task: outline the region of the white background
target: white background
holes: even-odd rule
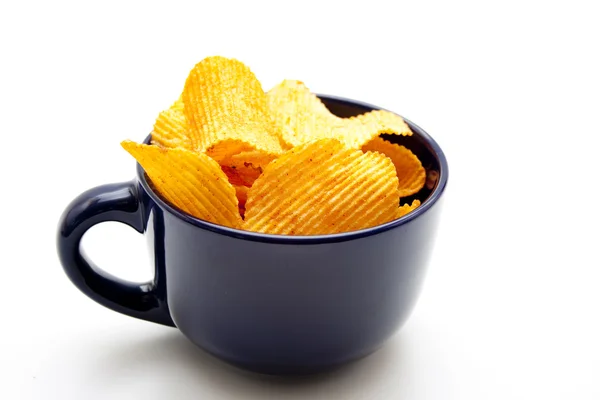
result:
[[[0,399],[266,399],[600,399],[600,300],[599,213],[600,15],[595,1],[516,1],[380,2],[279,2],[270,6],[255,0],[237,4],[217,0],[190,4],[175,2],[1,2],[0,11],[1,250]],[[397,111],[426,129],[443,147],[450,163],[450,179],[437,243],[420,301],[408,323],[379,353],[329,375],[300,379],[261,378],[227,367],[193,347],[175,330],[123,316],[95,304],[72,286],[61,269],[55,251],[55,230],[60,213],[71,199],[90,186],[133,178],[134,162],[118,145],[122,139],[142,140],[151,130],[156,115],[177,97],[190,68],[207,55],[238,57],[252,68],[267,89],[284,78],[301,79],[314,91],[359,99]],[[128,228],[106,224],[91,231],[85,243],[93,257],[108,270],[125,278],[143,280],[150,276],[144,239]]]

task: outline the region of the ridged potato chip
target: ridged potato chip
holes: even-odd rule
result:
[[[239,206],[244,208],[247,201],[248,192],[250,188],[246,186],[233,185],[236,191],[236,195],[238,199]]]
[[[219,142],[216,145],[205,150],[197,150],[195,151],[204,152],[212,158],[220,163],[224,160],[232,156],[241,152],[245,152],[252,151],[253,147],[247,143],[240,140],[231,140],[227,139]]]
[[[267,100],[269,108],[286,144],[290,146],[297,146],[312,140],[327,138],[337,139],[352,149],[358,149],[375,137],[383,133],[402,135],[412,135],[412,131],[401,117],[388,111],[379,110],[370,112],[352,118],[340,118],[332,114],[316,95],[314,95],[301,81],[285,80],[272,88],[267,94]]]
[[[153,145],[140,144],[130,141],[123,141],[122,145],[140,164],[150,179],[157,192],[167,201],[183,211],[195,217],[211,222],[235,228],[241,228],[242,220],[238,210],[238,201],[235,190],[217,163],[205,154],[193,152],[183,148],[163,148]]]
[[[261,151],[245,151],[231,156],[230,156],[220,161],[223,170],[228,177],[230,182],[235,185],[241,185],[250,187],[262,172],[262,168],[272,161],[273,157],[268,155]]]
[[[271,161],[277,157],[258,150],[253,151],[245,151],[231,156],[221,161],[221,165],[228,165],[232,166],[247,165],[245,166],[251,165],[256,168],[265,168]]]
[[[226,166],[221,165],[221,168],[226,175],[230,183],[233,185],[245,186],[250,187],[254,182],[258,178],[263,170],[255,168],[251,166],[246,166],[242,165],[238,167]]]
[[[178,99],[169,109],[160,113],[155,123],[153,131],[151,135],[152,139],[152,143],[164,147],[172,148],[181,147],[191,149],[191,144],[189,139],[188,126],[184,113],[184,108],[182,100]]]
[[[426,172],[420,161],[410,150],[403,146],[392,143],[379,137],[376,137],[362,147],[362,151],[374,151],[379,152],[389,157],[395,166],[399,182],[400,197],[405,197],[417,193],[424,186],[426,178]]]
[[[219,162],[232,155],[246,151],[259,150],[274,157],[282,153],[283,149],[280,144],[280,134],[267,109],[266,96],[259,81],[247,66],[237,60],[220,57],[209,57],[195,65],[187,78],[182,95],[184,111],[190,130],[190,139],[193,150],[204,152]]]
[[[244,218],[245,212],[245,206],[247,199],[247,195],[249,190],[249,186],[244,186],[234,185],[234,187],[236,191],[236,195],[238,199],[238,203],[239,211],[241,217]]]
[[[418,199],[414,199],[411,205],[407,204],[405,204],[397,209],[396,215],[396,219],[401,217],[405,215],[414,210],[421,205],[420,201]]]
[[[249,190],[243,227],[248,230],[273,234],[306,235],[329,234],[357,230],[385,223],[396,217],[399,202],[398,185],[395,168],[390,159],[382,154],[351,149],[335,139],[322,139],[293,148],[269,164],[261,175]]]

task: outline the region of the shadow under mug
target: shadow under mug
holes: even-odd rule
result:
[[[414,133],[411,137],[388,136],[388,140],[402,143],[417,155],[428,172],[427,184],[419,193],[401,201],[410,203],[414,198],[421,199],[422,205],[404,217],[372,228],[346,233],[316,236],[280,236],[242,231],[199,220],[184,213],[163,201],[150,187],[141,167],[137,164],[137,178],[130,182],[105,185],[84,192],[67,207],[60,219],[58,230],[58,253],[67,276],[86,295],[108,308],[133,317],[176,327],[195,344],[218,358],[242,368],[268,374],[303,374],[323,371],[368,355],[376,350],[402,326],[412,310],[421,288],[437,227],[441,198],[448,179],[448,168],[444,154],[435,141],[419,127],[407,120]],[[147,237],[155,270],[154,280],[141,284],[128,282],[106,273],[85,256],[80,249],[81,238],[89,228],[104,221],[117,221],[127,224]],[[379,108],[365,103],[329,96],[319,96],[332,113],[342,117],[349,117]]]

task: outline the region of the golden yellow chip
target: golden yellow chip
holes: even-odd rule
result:
[[[356,230],[382,224],[395,218],[399,204],[398,185],[395,168],[389,158],[379,153],[349,149],[336,139],[323,139],[293,148],[269,164],[248,192],[244,228],[248,230],[272,234],[305,235],[329,234]]]
[[[338,140],[353,149],[359,149],[367,142],[383,133],[402,135],[412,135],[412,131],[401,117],[388,111],[380,110],[349,118],[340,118],[332,114],[320,100],[301,81],[286,80],[271,89],[267,94],[267,98],[269,109],[281,133],[283,141],[290,146],[297,146],[310,141],[325,138],[333,138]]]
[[[403,146],[389,142],[379,137],[376,137],[362,147],[362,151],[375,151],[384,154],[390,158],[395,166],[399,182],[400,197],[405,197],[417,193],[424,186],[426,178],[426,173],[420,161],[410,150]]]
[[[245,151],[228,157],[220,161],[221,167],[228,177],[230,182],[235,185],[241,185],[250,187],[262,172],[264,166],[266,166],[274,157],[267,155],[263,152],[259,151]]]
[[[242,165],[246,166],[251,165],[256,168],[265,168],[271,161],[277,157],[258,150],[253,151],[246,151],[235,154],[221,161],[221,165],[226,165],[238,167]]]
[[[407,214],[415,209],[420,206],[421,202],[417,199],[414,199],[411,205],[407,204],[405,204],[397,209],[396,216],[396,218],[399,218]]]
[[[234,187],[236,191],[236,195],[238,199],[239,206],[244,208],[247,201],[247,199],[249,188],[250,187],[244,186],[234,185]]]
[[[242,186],[234,185],[234,187],[236,191],[236,195],[238,199],[239,205],[239,212],[241,217],[244,218],[245,212],[245,206],[247,199],[247,195],[249,190],[249,186]]]
[[[289,146],[297,146],[312,140],[331,136],[331,130],[338,120],[315,95],[300,81],[285,80],[267,92],[267,103],[272,116],[281,133],[284,142]]]
[[[182,95],[184,110],[190,130],[191,147],[197,151],[204,152],[219,162],[232,155],[245,151],[259,150],[274,157],[282,153],[279,132],[268,112],[265,93],[256,77],[247,66],[237,60],[220,57],[209,57],[197,64],[190,73],[186,81]]]
[[[158,193],[167,201],[192,216],[211,222],[236,228],[241,226],[242,220],[238,210],[238,201],[235,190],[217,163],[205,154],[192,152],[183,148],[175,148],[169,149],[151,145],[140,144],[130,141],[123,141],[122,145],[141,165],[150,179]]]
[[[183,109],[183,103],[181,99],[178,99],[169,109],[160,113],[155,123],[153,132],[152,133],[152,143],[164,147],[174,148],[175,147],[182,147],[191,149],[191,145],[188,134],[188,128]]]
[[[255,168],[251,166],[245,166],[243,165],[238,167],[224,166],[222,164],[221,168],[228,178],[229,182],[233,185],[237,185],[251,187],[254,181],[258,178],[263,170]]]
[[[204,150],[198,150],[196,151],[204,152],[212,158],[220,163],[225,160],[238,153],[252,151],[253,147],[247,143],[240,140],[230,140],[229,139],[218,142],[218,144],[208,149]]]

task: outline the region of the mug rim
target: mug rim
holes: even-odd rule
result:
[[[144,190],[157,205],[181,220],[197,227],[234,238],[267,243],[288,244],[321,244],[347,241],[375,235],[407,224],[427,212],[441,197],[446,187],[448,179],[448,167],[446,158],[441,148],[431,136],[416,124],[403,117],[414,133],[420,135],[433,151],[439,162],[440,168],[440,175],[435,189],[419,207],[407,214],[397,219],[375,226],[359,230],[332,234],[301,236],[295,236],[275,234],[268,234],[237,229],[209,222],[192,216],[172,206],[160,198],[151,188],[146,179],[145,173],[141,165],[137,162],[137,177]],[[353,105],[374,110],[381,110],[392,111],[364,102],[332,95],[316,94],[321,99]],[[151,134],[146,138],[145,143],[150,138]]]

